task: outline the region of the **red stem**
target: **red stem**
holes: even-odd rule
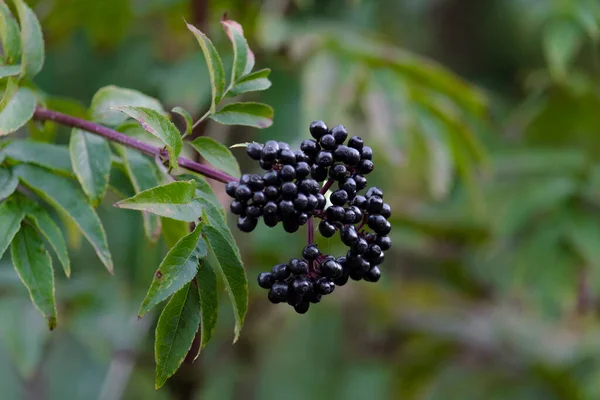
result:
[[[137,150],[143,153],[153,156],[159,156],[164,159],[168,159],[168,154],[166,150],[151,145],[134,138],[128,136],[109,128],[92,122],[55,111],[40,108],[36,108],[33,118],[37,120],[43,121],[47,120],[56,122],[63,125],[78,128],[94,134],[99,135],[109,140]],[[223,172],[213,168],[196,162],[186,158],[180,157],[177,161],[179,166],[186,169],[223,183],[227,183],[233,181],[237,181],[237,179]]]
[[[321,194],[325,194],[331,187],[335,182],[333,179],[329,179],[321,189],[320,192]]]

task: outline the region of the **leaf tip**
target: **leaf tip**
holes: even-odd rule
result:
[[[56,328],[57,324],[57,320],[56,317],[52,316],[47,319],[48,325],[49,330],[52,331]]]

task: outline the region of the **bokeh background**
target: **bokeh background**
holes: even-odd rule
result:
[[[251,295],[249,312],[240,342],[232,346],[233,316],[224,297],[217,334],[197,362],[185,364],[161,391],[154,391],[153,334],[157,313],[138,321],[135,314],[166,248],[145,243],[140,216],[133,212],[113,210],[111,196],[100,209],[114,255],[117,276],[110,277],[75,232],[68,232],[74,271],[69,281],[57,274],[60,327],[50,334],[29,300],[8,259],[0,260],[0,399],[278,399],[536,400],[600,398],[600,326],[598,322],[600,283],[600,48],[600,2],[593,0],[40,0],[29,1],[41,20],[47,44],[47,63],[35,82],[49,94],[74,98],[87,105],[95,91],[108,83],[136,89],[159,98],[169,108],[179,104],[199,117],[209,105],[210,88],[203,57],[181,17],[208,33],[227,60],[230,46],[218,23],[223,14],[242,23],[260,68],[271,67],[272,89],[246,97],[270,103],[276,111],[273,127],[263,131],[205,123],[194,134],[212,136],[229,144],[271,138],[297,144],[308,135],[307,124],[315,118],[344,125],[370,142],[375,151],[376,170],[369,181],[383,188],[393,211],[393,249],[382,268],[383,278],[377,285],[353,281],[302,316],[289,308],[271,305],[255,283],[256,273],[299,254],[305,239],[302,233],[285,237],[280,227],[237,236],[249,275]],[[335,239],[319,243],[334,255],[343,251]],[[244,171],[253,170],[242,149],[236,150]],[[67,141],[68,131],[58,130],[59,140]]]

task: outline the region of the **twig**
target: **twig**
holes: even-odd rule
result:
[[[169,156],[167,151],[121,133],[99,124],[55,111],[39,108],[34,111],[34,119],[42,121],[53,121],[62,125],[78,128],[94,134],[99,135],[111,141],[137,150],[141,152],[155,157],[159,156],[167,160]],[[179,166],[186,169],[223,183],[228,183],[237,179],[223,172],[213,168],[179,156],[177,162]]]

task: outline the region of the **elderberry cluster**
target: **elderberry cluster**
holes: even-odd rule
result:
[[[318,303],[322,296],[332,293],[335,287],[345,285],[349,279],[376,282],[380,279],[381,274],[378,266],[384,261],[384,254],[392,245],[389,237],[391,209],[383,200],[383,192],[377,187],[370,187],[364,195],[359,194],[368,184],[366,176],[374,170],[372,149],[364,144],[363,139],[357,136],[348,137],[346,129],[340,124],[330,129],[321,121],[313,121],[309,129],[313,138],[302,141],[300,150],[292,151],[286,143],[269,141],[262,145],[253,142],[246,147],[248,156],[259,163],[265,174],[244,174],[239,182],[231,182],[226,187],[226,192],[232,197],[231,210],[238,217],[238,228],[245,232],[253,231],[261,216],[266,226],[273,227],[281,221],[286,232],[295,232],[312,217],[321,218],[317,229],[323,237],[331,238],[339,231],[341,241],[348,247],[347,255],[337,258],[320,252],[316,245],[310,243],[303,249],[302,258],[293,258],[286,264],[278,264],[270,271],[259,274],[258,282],[261,287],[269,290],[268,299],[274,303],[288,302],[299,313],[305,313],[311,303]],[[332,189],[329,199],[331,204],[327,207],[324,194]]]

